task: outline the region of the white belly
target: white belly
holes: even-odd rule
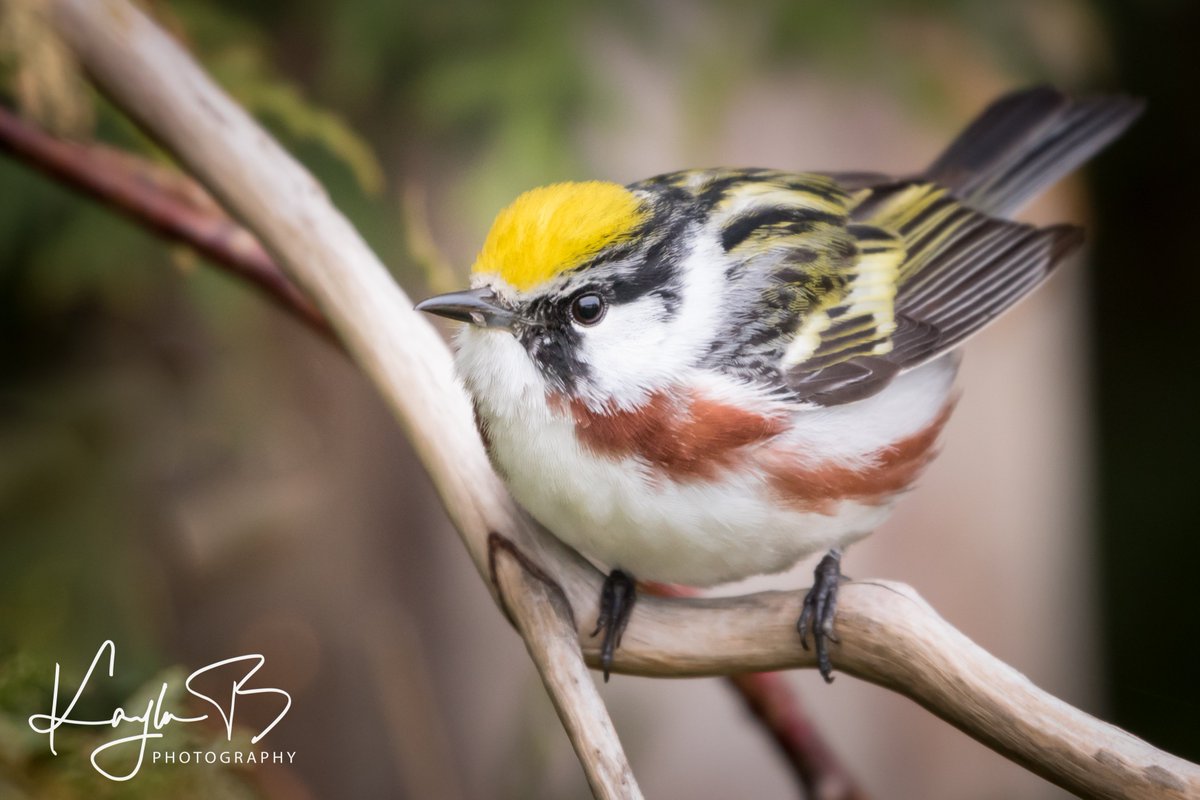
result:
[[[594,454],[577,443],[572,419],[548,407],[544,386],[520,345],[505,332],[470,330],[460,339],[459,367],[487,427],[491,455],[518,502],[559,538],[606,568],[622,568],[638,578],[705,586],[786,569],[803,557],[859,539],[884,521],[893,502],[867,504],[848,500],[831,504],[819,514],[781,501],[760,472],[726,471],[715,480],[672,481],[634,457],[615,459]],[[933,380],[916,381],[909,376],[932,375],[929,366],[900,378],[876,397],[847,406],[796,413],[796,430],[787,436],[822,453],[849,458],[868,453],[928,424],[943,404],[922,396],[936,391],[944,401],[953,375],[953,365],[944,365]]]
[[[680,482],[654,474],[646,465],[632,458],[614,460],[581,450],[575,442],[572,422],[560,418],[534,432],[493,423],[491,437],[493,455],[517,500],[558,537],[608,568],[620,567],[639,578],[704,586],[736,580],[750,575],[784,570],[801,558],[863,536],[884,520],[889,507],[842,502],[829,515],[792,509],[767,488],[760,475],[723,475],[718,482],[703,480]]]

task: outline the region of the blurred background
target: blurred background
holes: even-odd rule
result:
[[[725,165],[908,172],[924,166],[987,101],[1015,87],[1046,81],[1076,92],[1120,91],[1147,97],[1150,111],[1112,150],[1021,215],[1033,221],[1085,223],[1091,244],[1030,300],[968,345],[960,383],[964,393],[939,460],[885,528],[847,554],[847,574],[908,581],[961,631],[1054,694],[1189,760],[1200,760],[1200,530],[1194,509],[1200,430],[1197,358],[1190,335],[1200,283],[1191,233],[1200,210],[1195,78],[1200,6],[1192,2],[917,0],[893,3],[484,1],[159,0],[146,6],[314,172],[415,299],[463,279],[493,214],[520,191],[548,181],[594,177],[626,182],[677,168]],[[9,158],[0,158],[0,797],[585,798],[588,789],[522,646],[493,606],[395,423],[364,378],[332,348],[233,279]],[[109,784],[89,770],[85,735],[55,760],[24,720],[47,709],[55,662],[76,682],[104,639],[117,642],[117,676],[84,699],[90,709],[110,709],[147,687],[232,655],[264,653],[263,682],[291,692],[294,707],[263,745],[296,752],[295,765],[252,771],[149,767],[130,784]],[[837,750],[873,796],[893,798],[1053,798],[1063,794],[901,698],[843,675],[830,687],[807,671],[788,675]],[[602,690],[648,797],[796,796],[788,770],[721,680],[657,681],[617,676]],[[36,0],[0,0],[0,100],[67,136],[100,139],[167,162],[127,121],[74,77],[39,30]],[[808,585],[810,565],[748,587]]]

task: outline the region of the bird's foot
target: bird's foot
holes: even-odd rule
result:
[[[636,583],[632,576],[619,569],[614,569],[607,577],[603,585],[596,627],[591,635],[595,638],[603,629],[604,635],[601,646],[601,664],[605,683],[609,680],[611,667],[615,650],[619,647],[622,635],[627,625],[636,600]]]
[[[834,548],[821,559],[814,571],[814,584],[805,597],[802,613],[797,624],[802,646],[808,650],[808,633],[811,627],[817,658],[818,670],[827,683],[833,682],[832,667],[828,650],[828,642],[839,642],[833,630],[838,588],[843,578],[840,570],[841,548]]]

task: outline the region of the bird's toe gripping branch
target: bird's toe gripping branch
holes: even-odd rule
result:
[[[828,684],[833,681],[831,660],[829,655],[828,642],[839,642],[833,629],[839,583],[844,579],[840,570],[841,550],[835,547],[821,559],[814,571],[814,584],[805,597],[802,613],[797,624],[802,646],[808,650],[808,631],[812,631],[819,672]]]
[[[602,588],[599,613],[595,630],[590,634],[594,637],[603,631],[604,635],[601,648],[601,664],[605,681],[608,681],[615,651],[620,644],[621,638],[630,618],[636,599],[636,583],[632,576],[619,569],[614,569],[606,578]]]

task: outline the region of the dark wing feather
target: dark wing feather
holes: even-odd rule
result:
[[[899,261],[890,313],[874,308],[866,319],[854,313],[853,292],[839,299],[840,304],[820,310],[830,319],[807,319],[783,360],[785,379],[797,398],[829,406],[860,399],[881,390],[895,375],[945,354],[1021,299],[1045,279],[1053,268],[1082,242],[1081,230],[1070,225],[1041,228],[996,218],[1007,214],[1090,157],[1122,132],[1141,111],[1141,101],[1120,97],[1074,100],[1045,87],[1005,96],[986,110],[919,179],[873,182],[870,176],[847,176],[845,188],[856,193],[849,228],[875,232],[870,237],[856,236],[861,258],[878,258],[891,247]]]
[[[928,184],[910,183],[901,192],[890,186],[882,190],[888,200],[869,203],[862,211],[877,229],[897,231],[896,245],[904,256],[896,280],[891,326],[868,328],[861,319],[840,320],[821,331],[821,344],[801,359],[785,358],[787,383],[798,398],[826,405],[849,402],[875,393],[902,370],[914,368],[951,350],[1036,287],[1065,256],[1082,242],[1081,230],[1067,225],[1044,228],[992,218],[974,211],[947,197],[944,189]]]
[[[1145,108],[1142,99],[1119,96],[1072,98],[1052,88],[1042,86],[1005,95],[987,108],[923,174],[926,178],[951,190],[954,195],[978,210],[999,216],[1010,216],[1026,202],[1085,162],[1120,135]]]

